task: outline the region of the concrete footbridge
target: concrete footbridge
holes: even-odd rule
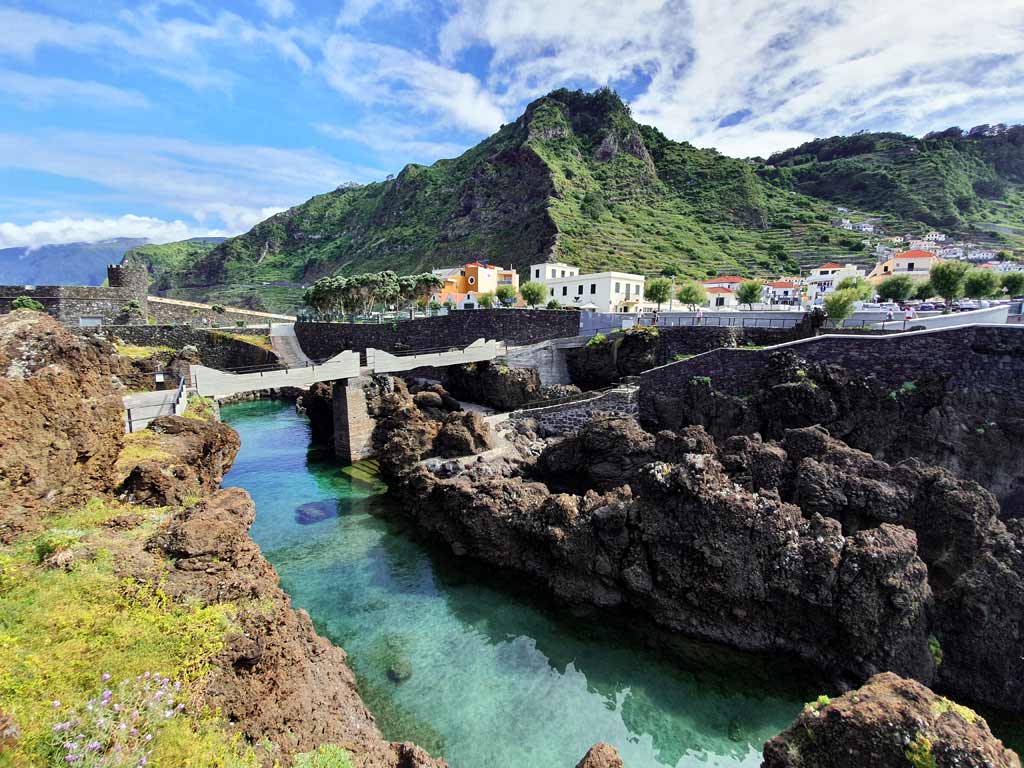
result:
[[[308,360],[293,367],[263,367],[225,371],[198,365],[191,366],[191,388],[199,394],[208,397],[221,398],[252,391],[290,387],[305,388],[319,382],[351,380],[374,374],[397,373],[423,367],[443,367],[493,360],[505,352],[503,346],[496,341],[481,338],[467,346],[394,353],[368,348],[365,353],[367,365],[361,366],[359,351],[347,350],[323,361]]]

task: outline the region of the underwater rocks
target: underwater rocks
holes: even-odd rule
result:
[[[312,524],[336,517],[338,513],[338,503],[335,501],[318,501],[314,502],[307,502],[296,507],[295,514],[295,520],[300,524],[307,525]]]
[[[985,720],[971,710],[936,694],[915,681],[903,679],[891,673],[882,673],[872,678],[867,684],[836,699],[824,697],[807,705],[792,726],[766,744],[761,768],[807,768],[811,766],[828,766],[832,768],[904,768],[909,765],[918,768],[1020,768],[1020,759],[992,735]]]

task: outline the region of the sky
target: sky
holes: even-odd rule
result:
[[[456,156],[520,114],[527,103],[553,89],[613,87],[630,103],[635,117],[672,137],[735,156],[766,155],[813,138],[864,130],[897,130],[917,135],[955,125],[1024,122],[1024,0],[495,0],[263,0],[119,2],[112,0],[0,0],[0,247],[131,236],[162,242],[198,235],[237,235],[271,214],[345,183],[379,181],[409,163]]]

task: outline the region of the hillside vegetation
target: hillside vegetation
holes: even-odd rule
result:
[[[873,134],[816,141],[764,161],[736,159],[667,138],[657,129],[635,123],[627,106],[609,89],[592,92],[557,90],[531,103],[521,117],[455,159],[441,160],[430,166],[408,164],[395,178],[365,185],[344,185],[263,221],[247,233],[211,248],[146,247],[129,254],[150,264],[158,292],[176,297],[218,301],[274,311],[296,306],[303,286],[325,275],[391,270],[404,275],[481,258],[524,271],[530,263],[566,259],[587,271],[610,268],[647,274],[666,272],[697,277],[724,272],[756,275],[790,272],[831,259],[869,263],[858,234],[832,228],[836,202],[854,206],[893,227],[985,224],[992,237],[1014,239],[1022,218],[1020,131],[1014,128],[992,137],[939,134],[920,140],[894,134]]]

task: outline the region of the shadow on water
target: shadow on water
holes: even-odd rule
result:
[[[789,724],[805,702],[822,692],[797,664],[777,657],[751,657],[708,644],[673,641],[671,658],[645,645],[664,645],[656,630],[633,617],[602,617],[597,621],[570,617],[559,607],[543,601],[520,583],[499,580],[493,571],[455,559],[450,552],[422,540],[408,525],[389,514],[392,501],[347,478],[326,448],[310,445],[309,424],[286,403],[258,401],[223,408],[224,419],[242,434],[242,450],[223,484],[245,487],[257,502],[257,516],[251,534],[276,568],[295,605],[308,610],[319,632],[346,649],[364,698],[388,739],[414,741],[449,760],[452,768],[532,766],[536,768],[570,768],[594,741],[608,741],[618,748],[629,768],[673,766],[759,766],[762,743]],[[301,523],[295,509],[313,501],[336,506],[337,516]]]

